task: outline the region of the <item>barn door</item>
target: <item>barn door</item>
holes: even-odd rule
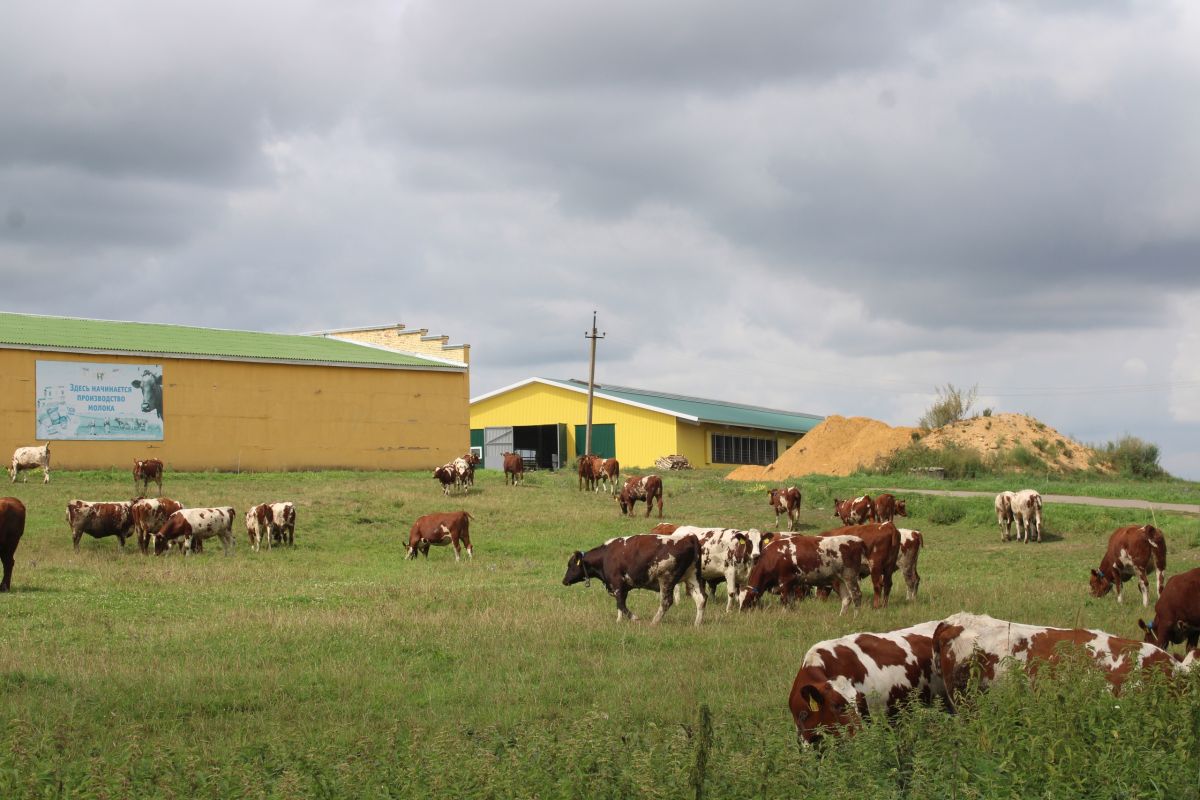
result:
[[[514,451],[513,427],[489,427],[484,429],[484,458],[483,467],[490,469],[503,469],[503,453]]]

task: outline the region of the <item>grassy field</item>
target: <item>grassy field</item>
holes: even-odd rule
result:
[[[1148,512],[1048,505],[1043,545],[1001,544],[990,501],[910,497],[908,526],[924,531],[921,597],[906,603],[901,582],[890,608],[837,616],[837,604],[815,602],[726,615],[723,601],[711,603],[704,626],[693,629],[690,600],[671,610],[662,626],[616,623],[614,603],[601,587],[561,586],[568,556],[612,536],[648,531],[645,518],[621,519],[611,498],[577,492],[574,476],[532,472],[523,487],[507,488],[496,473],[481,472],[471,494],[446,499],[427,473],[167,474],[165,493],[190,505],[235,505],[287,499],[298,504],[297,547],[253,554],[239,529],[236,553],[227,559],[214,542],[200,557],[144,558],[132,544],[119,553],[115,539],[89,540],[74,554],[63,516],[67,499],[127,499],[132,484],[127,472],[57,472],[53,484],[8,487],[30,510],[10,595],[0,597],[0,797],[795,797],[810,794],[841,797],[1200,797],[1200,679],[1169,687],[1154,680],[1114,701],[1086,670],[1029,686],[1013,680],[954,717],[923,708],[821,752],[798,751],[785,700],[801,656],[814,641],[850,632],[896,628],[966,609],[1026,622],[1096,627],[1133,638],[1141,606],[1087,596],[1087,577],[1115,526],[1148,521]],[[727,483],[714,471],[666,475],[666,520],[768,529],[775,523],[762,485]],[[449,549],[435,549],[427,560],[404,562],[408,526],[420,513],[469,509],[477,557],[456,565]],[[1200,519],[1158,513],[1169,544],[1168,574],[1200,565]],[[857,478],[803,482],[805,532],[833,527],[830,496],[854,493]],[[655,596],[635,591],[630,608],[649,618]]]

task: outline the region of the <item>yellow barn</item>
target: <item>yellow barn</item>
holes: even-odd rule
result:
[[[694,466],[752,464],[768,464],[824,419],[820,416],[598,383],[594,392],[592,450],[597,455],[617,458],[624,467],[650,467],[661,456],[676,454],[685,456]],[[572,465],[584,448],[587,411],[587,382],[577,380],[555,380],[535,377],[471,399],[471,445],[484,457],[484,468],[501,468],[500,454],[507,451],[520,453],[528,463],[549,469]]]

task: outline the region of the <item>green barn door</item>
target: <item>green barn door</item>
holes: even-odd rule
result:
[[[605,458],[615,458],[615,424],[610,423],[606,424],[592,424],[592,453]],[[576,425],[575,449],[577,457],[582,454],[586,439],[586,425]]]

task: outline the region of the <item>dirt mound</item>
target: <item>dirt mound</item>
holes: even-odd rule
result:
[[[1089,468],[1089,461],[1095,454],[1093,450],[1069,438],[1034,418],[1021,414],[1007,413],[961,421],[934,430],[922,439],[923,444],[935,449],[954,444],[973,449],[985,456],[1019,445],[1046,462],[1053,471],[1085,470]]]
[[[811,474],[850,475],[863,465],[871,466],[879,458],[911,444],[916,428],[898,427],[894,428],[882,422],[864,417],[847,418],[835,415],[826,418],[778,458],[773,464],[766,467],[748,465],[737,468],[726,477],[733,480],[756,481],[772,481]]]

